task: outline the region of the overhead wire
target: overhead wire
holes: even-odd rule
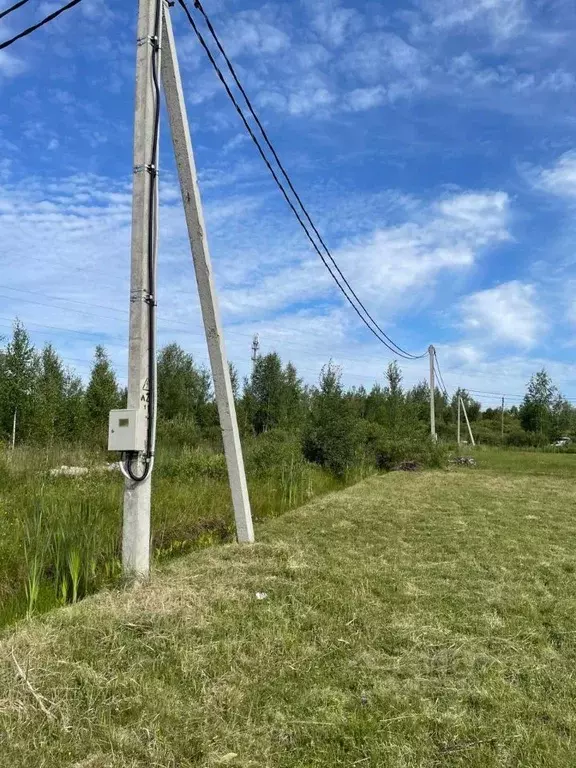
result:
[[[86,307],[101,309],[125,315],[129,314],[128,309],[81,300],[47,294],[43,291],[36,291],[0,284],[0,289],[38,296],[56,302],[77,304]],[[18,300],[28,303],[83,315],[112,320],[117,318],[99,313],[88,312],[72,307],[68,307],[32,299],[19,299],[3,294],[0,298]],[[182,332],[188,329],[198,327],[192,323],[174,319],[168,315],[156,314],[159,320],[171,321],[169,326],[163,326],[164,331]],[[243,332],[226,328],[227,335],[253,339],[254,332]],[[302,343],[277,338],[276,343],[282,347],[287,346],[302,349]],[[304,333],[303,329],[283,325],[281,330],[297,333]],[[341,358],[349,362],[366,363],[366,359],[345,357]],[[325,342],[323,338],[318,340],[319,351],[325,352]],[[263,333],[268,329],[262,329],[258,326],[259,331]],[[197,333],[193,335],[199,335],[204,338],[203,334]],[[313,349],[309,345],[305,349]],[[306,337],[310,336],[306,330]]]
[[[195,0],[195,8],[200,11],[214,40],[264,139],[301,210],[333,266],[350,293],[345,289],[330,267],[286,191],[261,146],[200,31],[196,25],[184,0],[179,1],[196,35],[274,180],[310,242],[339,288],[366,327],[394,354],[409,360],[422,359],[427,353],[416,355],[407,351],[389,337],[372,316],[343,273],[330,251],[296,189],[254,108],[217,34],[211,21],[199,0]],[[149,168],[151,172],[150,195],[150,211],[148,235],[149,254],[148,262],[149,304],[150,309],[149,376],[150,413],[149,424],[149,451],[153,455],[153,435],[155,428],[155,415],[152,401],[155,396],[155,329],[156,287],[155,283],[157,230],[157,172],[160,102],[157,55],[159,51],[158,37],[161,9],[160,0],[157,5],[155,44],[153,41],[152,74],[156,100],[153,141],[153,158]],[[79,4],[82,0],[72,0],[67,4],[12,38],[0,44],[1,51],[50,22],[66,11]],[[26,4],[30,0],[21,0],[0,13],[0,19]],[[435,365],[444,394],[448,395],[437,357],[435,352]],[[55,300],[74,302],[60,297],[47,297]],[[100,305],[93,305],[113,311],[123,311]],[[70,310],[81,314],[97,316],[92,313]],[[358,308],[350,296],[354,298],[364,314]],[[40,302],[31,302],[44,306],[51,306]],[[131,479],[143,480],[145,475]]]
[[[296,189],[294,185],[253,106],[251,101],[238,76],[235,69],[222,44],[215,30],[213,25],[200,0],[195,0],[194,6],[202,15],[213,39],[225,62],[232,77],[244,99],[251,114],[289,187],[309,224],[331,262],[354,298],[377,330],[397,349],[399,354],[415,359],[426,356],[426,352],[421,355],[416,355],[404,349],[394,341],[379,325],[370,313],[343,273],[321,235]],[[186,11],[185,0],[179,0],[180,4]]]
[[[19,293],[24,293],[34,295],[38,295],[50,300],[78,304],[85,306],[94,307],[124,314],[128,314],[128,310],[107,305],[98,304],[76,299],[68,298],[61,296],[54,296],[47,294],[43,291],[35,291],[28,289],[15,288],[7,285],[0,284],[0,289],[12,291]]]
[[[197,25],[184,0],[178,0],[187,17],[190,24],[217,75],[265,164],[291,210],[312,246],[338,287],[361,320],[376,338],[394,354],[405,359],[418,359],[428,354],[416,355],[406,353],[382,331],[381,331],[369,314],[364,310],[374,325],[374,328],[356,305],[348,292],[352,294],[352,290],[344,287],[326,259],[287,192],[249,123],[244,113],[225,78],[205,39]],[[338,274],[342,274],[337,266]],[[334,261],[331,255],[330,259]]]
[[[63,13],[68,10],[79,4],[83,0],[72,0],[69,3],[45,17],[44,19],[19,33],[10,39],[0,43],[0,50],[7,48],[19,40],[31,34],[37,30],[55,19]],[[11,8],[7,10],[10,12]]]
[[[444,382],[443,377],[441,372],[437,355],[436,350],[432,353],[434,354],[434,363],[443,392],[448,399],[449,397],[448,392]]]
[[[244,123],[274,179],[317,253],[340,289],[365,325],[392,353],[406,359],[418,359],[425,355],[414,355],[408,352],[390,338],[376,322],[356,293],[340,269],[325,243],[296,190],[253,107],[219,39],[209,18],[200,3],[195,3],[203,15],[235,81],[240,89],[249,109],[255,120],[280,169],[297,201],[332,263],[353,297],[358,303],[377,331],[372,328],[348,294],[332,271],[309,232],[269,162],[225,80],[202,35],[196,26],[184,2],[180,1],[192,26],[211,61]],[[66,5],[49,15],[41,21],[0,45],[0,50],[33,32],[59,16],[63,12],[77,5],[82,0],[73,0]],[[158,76],[155,59],[152,68],[157,99],[159,95]],[[149,241],[155,241],[157,234],[152,233],[157,227],[156,221],[150,218]],[[22,0],[4,12],[6,14],[25,4],[29,0]],[[158,110],[155,122],[155,146],[157,141],[159,114]],[[151,186],[151,198],[156,196],[156,181]],[[149,278],[154,270],[149,271]],[[149,258],[149,266],[153,262]]]
[[[15,11],[30,1],[28,0],[20,0],[8,8],[0,12],[0,20],[11,13]]]

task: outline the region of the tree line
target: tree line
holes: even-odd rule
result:
[[[257,357],[250,374],[241,383],[234,367],[230,367],[241,432],[245,439],[269,433],[281,433],[297,437],[305,458],[339,471],[372,446],[392,445],[405,441],[425,441],[429,433],[429,385],[424,381],[409,389],[402,386],[402,373],[396,361],[389,364],[382,381],[370,387],[344,388],[340,369],[330,362],[324,366],[315,387],[305,384],[292,363],[284,364],[276,352]],[[16,441],[41,445],[72,442],[105,448],[109,410],[126,405],[126,390],[120,387],[104,347],[95,348],[90,377],[86,383],[65,365],[52,344],[36,350],[23,324],[16,322],[11,337],[0,350],[0,439],[9,442],[16,413]],[[500,408],[483,408],[467,391],[460,389],[450,398],[438,389],[435,393],[437,433],[442,440],[453,441],[456,435],[457,398],[462,396],[478,442],[515,445],[540,445],[576,432],[576,409],[566,401],[544,370],[532,375],[523,402],[504,411],[504,439],[501,434],[502,414]],[[158,432],[160,444],[195,445],[205,442],[219,444],[220,434],[209,370],[197,364],[192,355],[173,342],[160,350],[158,357]]]

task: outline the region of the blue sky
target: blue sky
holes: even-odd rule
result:
[[[299,190],[347,277],[381,323],[402,346],[418,353],[434,342],[447,384],[492,392],[521,393],[530,374],[544,364],[567,396],[576,398],[575,334],[576,92],[576,9],[570,0],[422,0],[393,3],[328,0],[265,3],[245,0],[206,0],[205,4]],[[52,341],[70,365],[86,376],[95,342],[107,346],[121,380],[125,380],[128,294],[136,3],[86,0],[52,24],[0,54],[0,332],[9,333],[10,318],[21,317],[37,343]],[[274,187],[178,7],[172,9],[230,360],[247,373],[252,333],[259,332],[263,351],[275,348],[312,382],[329,357],[343,366],[346,384],[370,385],[392,358],[347,308]],[[175,339],[202,361],[207,359],[166,120],[162,128],[159,342]],[[0,22],[2,40],[61,4],[34,2]],[[408,385],[426,375],[426,360],[402,365]]]

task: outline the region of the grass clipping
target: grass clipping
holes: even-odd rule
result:
[[[201,551],[156,570],[152,583],[133,591],[104,593],[20,626],[0,642],[0,766],[99,768],[218,766],[470,766],[478,768],[521,765],[565,768],[573,763],[576,639],[573,537],[574,481],[563,473],[532,476],[529,465],[525,475],[501,471],[394,473],[328,496],[260,527],[258,544],[252,547],[227,546]]]

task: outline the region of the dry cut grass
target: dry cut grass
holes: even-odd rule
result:
[[[575,764],[576,682],[575,486],[573,476],[534,474],[506,474],[495,469],[393,474],[372,479],[259,526],[260,543],[253,547],[226,546],[200,551],[157,569],[151,584],[136,590],[104,593],[20,626],[0,640],[0,766],[41,766],[45,768],[186,768],[194,766],[274,767],[351,766],[386,768],[541,766],[563,768]]]

